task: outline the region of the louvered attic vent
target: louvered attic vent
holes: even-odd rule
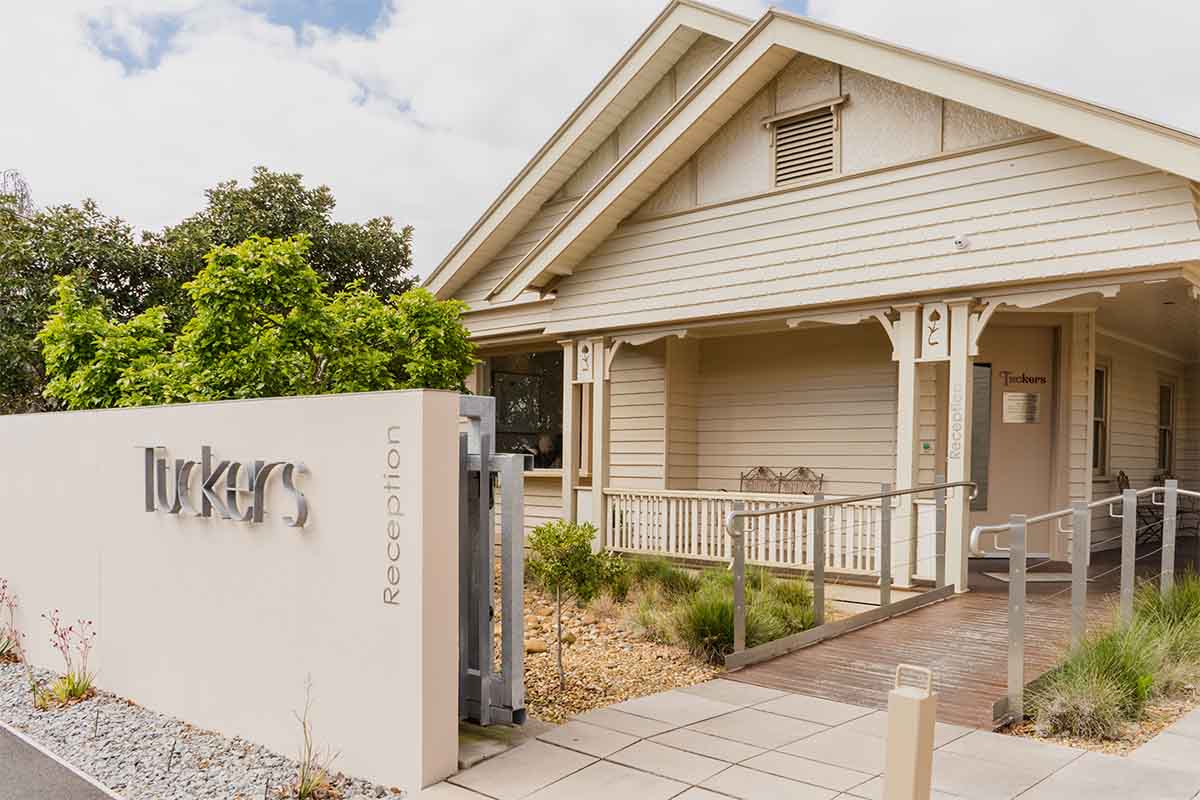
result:
[[[776,185],[833,173],[837,170],[837,106],[840,102],[840,98],[817,108],[805,110],[788,116],[780,115],[769,120],[773,130],[775,181]]]

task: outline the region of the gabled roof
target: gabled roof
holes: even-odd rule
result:
[[[740,38],[753,20],[689,0],[672,0],[593,90],[512,181],[426,280],[424,285],[440,297],[449,296],[504,248],[507,244],[600,145],[704,33],[732,42]]]
[[[798,51],[996,114],[1195,180],[1200,180],[1200,137],[1072,97],[988,73],[777,10],[769,10],[753,25],[575,205],[494,288],[488,297],[495,302],[512,301],[528,288],[544,285],[554,275],[568,273],[689,158]]]

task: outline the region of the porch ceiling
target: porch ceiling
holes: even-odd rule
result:
[[[1147,283],[1142,282],[1123,285],[1117,297],[1102,301],[1097,310],[1096,322],[1101,333],[1109,332],[1167,352],[1187,362],[1200,361],[1200,302],[1193,298],[1192,284],[1179,278]]]

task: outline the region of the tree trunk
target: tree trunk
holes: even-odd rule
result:
[[[560,682],[560,690],[565,690],[565,675],[563,667],[563,657],[562,621],[561,612],[562,604],[561,587],[557,587],[556,592],[556,627],[557,649],[557,665]]]

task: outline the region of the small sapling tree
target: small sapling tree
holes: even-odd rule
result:
[[[562,657],[562,606],[564,599],[574,598],[585,602],[595,593],[602,576],[602,559],[592,551],[592,544],[597,532],[594,526],[559,520],[538,526],[530,535],[529,542],[531,553],[529,568],[531,576],[547,591],[553,594],[555,605],[556,650],[560,689],[565,688],[565,676]]]

